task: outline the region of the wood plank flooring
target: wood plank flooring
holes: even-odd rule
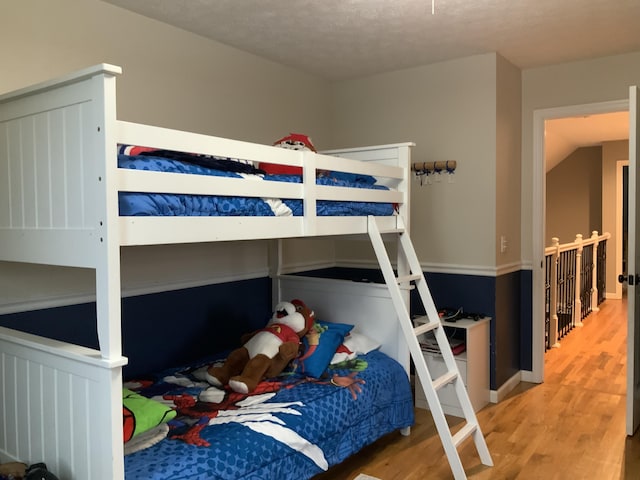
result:
[[[541,384],[520,383],[500,404],[490,404],[477,414],[494,462],[493,468],[481,465],[473,443],[469,439],[459,451],[469,479],[480,480],[565,480],[623,480],[640,479],[640,435],[629,438],[625,435],[626,345],[626,302],[622,300],[606,300],[599,311],[588,316],[583,327],[576,328],[563,340],[561,347],[545,353],[545,382]],[[360,472],[388,480],[449,479],[453,478],[429,411],[416,409],[416,423],[409,438],[393,433],[364,449],[357,455],[315,478],[315,480],[353,480]],[[451,416],[449,420],[454,430],[460,421]]]

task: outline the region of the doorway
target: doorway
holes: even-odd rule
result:
[[[630,103],[626,100],[554,108],[535,111],[533,125],[533,197],[533,233],[532,244],[533,250],[532,307],[533,320],[532,339],[532,372],[530,381],[539,383],[544,382],[544,262],[546,207],[545,127],[545,121],[550,120],[571,117],[581,117],[606,113],[628,111]]]

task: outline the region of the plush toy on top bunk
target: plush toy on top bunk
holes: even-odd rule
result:
[[[296,150],[308,150],[315,152],[317,151],[310,138],[306,135],[302,134],[290,133],[289,135],[282,138],[274,142],[274,146],[278,146],[284,148]]]
[[[290,133],[290,134],[276,141],[273,145],[279,147],[294,150],[317,151],[311,140],[307,135],[294,133]],[[259,168],[268,174],[277,175],[302,175],[302,168],[293,166],[264,163],[260,163]]]
[[[301,339],[313,325],[314,313],[299,299],[291,302],[282,302],[278,304],[270,320],[263,329],[247,334],[242,337],[243,346],[231,352],[222,366],[213,366],[208,368],[206,377],[208,382],[215,386],[220,387],[227,385],[233,390],[240,393],[249,393],[253,391],[259,382],[266,378],[274,377],[283,371],[290,361],[298,355]]]

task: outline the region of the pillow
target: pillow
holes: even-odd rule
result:
[[[176,411],[165,405],[159,402],[143,396],[123,387],[123,426],[124,442],[126,442],[135,436],[147,431],[160,424],[167,422],[176,416]]]
[[[343,343],[338,348],[338,349],[329,364],[336,364],[354,358],[358,355],[366,354],[381,347],[381,344],[375,340],[362,333],[355,331],[351,331],[345,338]]]
[[[296,358],[293,363],[293,372],[300,373],[312,377],[319,378],[324,373],[337,349],[343,343],[345,335],[354,327],[352,325],[315,320],[313,325],[310,330],[302,339],[303,349],[303,353]]]

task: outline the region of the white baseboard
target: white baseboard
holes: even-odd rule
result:
[[[533,371],[526,371],[522,370],[521,372],[520,370],[521,377],[521,381],[532,383],[542,383],[541,381],[536,378]]]
[[[504,399],[522,380],[522,371],[519,371],[515,374],[499,387],[498,390],[491,390],[490,393],[490,399],[489,399],[491,403],[498,403]]]

